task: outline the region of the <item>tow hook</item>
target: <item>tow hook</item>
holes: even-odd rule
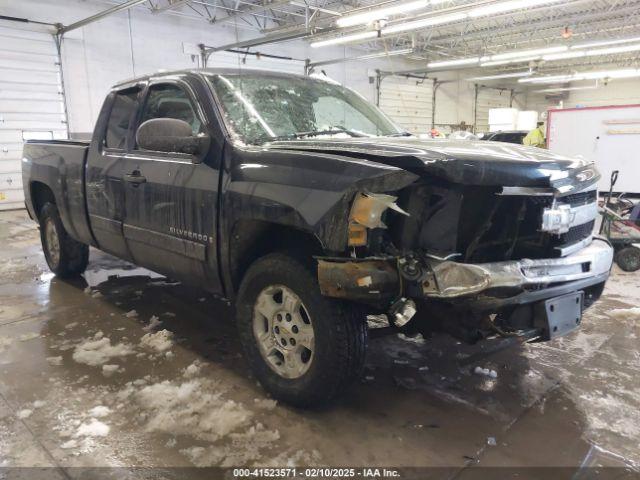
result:
[[[413,318],[417,311],[417,309],[414,301],[403,297],[396,301],[391,307],[389,311],[389,316],[392,320],[395,326],[399,328],[404,327]]]

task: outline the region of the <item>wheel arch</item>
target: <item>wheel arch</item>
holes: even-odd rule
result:
[[[35,218],[39,220],[42,207],[47,203],[57,204],[53,190],[45,183],[38,181],[32,181],[30,184],[30,191],[31,201]]]
[[[228,241],[228,259],[227,280],[230,287],[230,295],[233,299],[237,293],[243,277],[248,269],[257,259],[274,252],[285,251],[299,259],[312,265],[314,255],[323,255],[324,247],[318,237],[312,233],[290,226],[262,220],[239,220],[233,225]]]

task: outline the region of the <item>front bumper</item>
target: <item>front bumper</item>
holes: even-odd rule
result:
[[[422,292],[426,297],[442,299],[451,299],[473,295],[488,291],[533,290],[571,282],[581,283],[585,280],[606,278],[610,271],[613,259],[613,248],[606,240],[596,237],[588,246],[566,257],[534,260],[529,259],[481,264],[467,264],[445,261],[432,264],[432,271],[422,283]]]
[[[589,245],[570,255],[560,258],[510,261],[479,264],[467,264],[444,260],[429,259],[421,267],[422,273],[408,277],[404,268],[406,264],[402,258],[369,258],[365,259],[335,258],[319,258],[318,275],[321,291],[326,296],[348,299],[381,307],[398,298],[403,297],[439,301],[484,311],[496,310],[506,306],[528,304],[578,290],[597,289],[607,280],[613,259],[613,248],[605,239],[596,237]]]

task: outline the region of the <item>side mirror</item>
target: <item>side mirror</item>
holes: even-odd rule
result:
[[[206,151],[209,147],[210,139],[208,135],[204,134],[193,135],[191,127],[188,123],[182,120],[170,118],[155,118],[146,121],[139,126],[136,135],[136,140],[138,147],[144,150],[158,151],[170,153],[174,152],[194,155],[198,155]]]

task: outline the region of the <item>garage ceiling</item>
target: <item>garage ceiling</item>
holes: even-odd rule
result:
[[[555,47],[569,48],[573,45],[617,39],[638,37],[636,42],[623,45],[640,47],[640,0],[542,0],[538,1],[510,0],[424,0],[421,7],[408,12],[388,16],[382,26],[396,26],[419,20],[453,14],[452,21],[403,32],[386,34],[381,38],[367,38],[345,43],[362,50],[362,55],[401,50],[406,58],[415,61],[416,71],[469,70],[472,75],[491,75],[521,71],[532,67],[539,74],[554,75],[585,71],[640,67],[639,50],[545,61],[539,58],[524,62],[479,67],[479,63],[434,68],[426,67],[429,63],[477,57],[481,58],[514,51]],[[346,2],[327,0],[152,0],[140,0],[105,2],[120,6],[128,4],[160,14],[199,18],[211,24],[232,23],[235,27],[248,31],[247,35],[251,40],[232,45],[213,45],[214,49],[241,48],[255,49],[261,46],[304,37],[311,44],[353,34],[367,36],[375,29],[370,25],[357,25],[340,28],[335,21],[349,15],[416,2],[411,0],[391,1],[354,0]],[[506,3],[525,4],[525,7],[478,17],[468,16],[455,20],[459,13]]]

